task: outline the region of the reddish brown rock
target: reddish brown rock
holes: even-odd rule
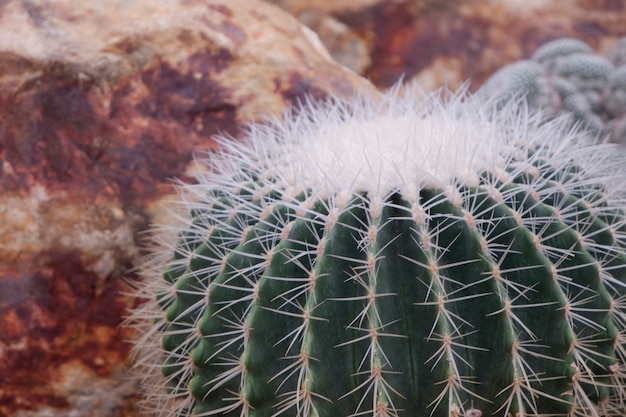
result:
[[[316,33],[335,61],[360,74],[364,73],[371,66],[370,52],[368,44],[349,27],[331,15],[327,13],[317,10],[306,10],[296,15],[300,21]]]
[[[405,81],[415,79],[427,90],[446,84],[454,88],[470,79],[472,91],[477,89],[493,72],[512,61],[529,56],[540,44],[562,37],[573,37],[583,40],[602,53],[618,39],[626,35],[626,0],[566,0],[557,2],[544,0],[488,0],[482,1],[460,0],[439,1],[435,0],[270,0],[298,16],[311,9],[330,16],[346,25],[354,36],[359,37],[367,47],[367,58],[371,64],[362,70],[363,75],[380,87],[389,87],[403,76]],[[332,43],[327,43],[332,54],[335,48]]]
[[[119,326],[133,301],[124,293],[123,277],[132,279],[139,252],[138,235],[153,220],[162,200],[172,191],[169,179],[186,175],[193,154],[214,148],[211,136],[221,131],[238,137],[241,126],[269,115],[278,115],[307,95],[319,98],[331,94],[346,96],[372,85],[332,61],[314,34],[276,7],[256,0],[189,0],[78,2],[70,0],[15,0],[0,3],[0,247],[0,416],[132,416],[134,385],[122,379],[128,360],[130,331]]]
[[[447,83],[455,87],[468,79],[472,82],[472,90],[476,89],[496,70],[514,60],[528,57],[539,45],[551,40],[563,37],[572,37],[580,39],[599,49],[613,42],[626,34],[626,26],[616,23],[626,21],[626,9],[617,10],[608,2],[593,2],[582,0],[570,0],[561,2],[512,0],[505,2],[488,1],[484,2],[464,2],[457,8],[434,14],[392,37],[391,48],[380,47],[374,61],[379,62],[387,60],[398,64],[394,67],[381,65],[372,68],[369,74],[372,80],[382,85],[394,82],[397,73],[405,72],[408,78],[416,78],[418,82],[428,88]]]

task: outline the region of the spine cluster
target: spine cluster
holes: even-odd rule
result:
[[[147,402],[167,416],[191,415],[332,417],[343,416],[623,416],[625,412],[626,318],[626,226],[621,208],[623,179],[618,169],[624,163],[610,145],[589,145],[559,121],[546,123],[512,105],[503,108],[472,98],[402,95],[396,91],[375,100],[312,106],[283,124],[251,128],[248,144],[224,143],[225,151],[206,162],[213,172],[186,188],[185,209],[191,213],[176,229],[179,238],[156,252],[146,275],[158,275],[142,290],[154,299],[135,313],[135,323],[154,322],[145,328],[138,352],[151,351],[138,362],[154,374],[154,388]],[[420,155],[389,152],[384,149],[414,149],[413,140],[422,143]],[[345,146],[355,154],[335,154],[333,161],[315,159]],[[323,166],[324,176],[302,174]],[[451,145],[449,138],[466,142]]]

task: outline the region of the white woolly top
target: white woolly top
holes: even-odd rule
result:
[[[462,91],[456,94],[443,89],[427,95],[413,85],[407,89],[395,88],[384,94],[362,96],[348,102],[334,99],[319,103],[307,102],[300,111],[292,111],[281,121],[252,125],[245,140],[241,141],[218,137],[224,152],[211,156],[207,162],[212,172],[200,181],[222,185],[243,169],[273,182],[277,186],[293,195],[305,190],[325,199],[343,191],[367,193],[371,196],[382,196],[397,190],[408,194],[423,187],[444,189],[456,185],[476,185],[481,172],[488,171],[504,182],[512,165],[525,158],[529,149],[544,148],[554,155],[556,166],[574,159],[580,167],[599,169],[603,166],[587,148],[592,142],[570,130],[563,119],[548,123],[539,114],[529,115],[519,99],[502,107],[495,104],[497,100],[489,101]]]

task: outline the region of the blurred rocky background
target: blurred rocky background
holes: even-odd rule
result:
[[[494,72],[512,61],[529,56],[541,43],[567,36],[583,40],[601,53],[626,34],[626,0],[269,0],[3,0],[0,9],[0,416],[65,416],[114,417],[135,415],[136,386],[128,376],[131,330],[119,326],[134,302],[128,295],[126,282],[135,280],[143,236],[151,223],[162,221],[162,205],[173,196],[172,177],[187,180],[195,168],[192,155],[215,149],[211,137],[220,132],[240,137],[244,124],[281,113],[307,96],[320,99],[330,94],[347,97],[359,91],[391,86],[400,79],[415,80],[427,90],[445,84],[454,88],[469,80],[474,91]]]
[[[389,87],[403,75],[405,81],[415,79],[427,90],[446,84],[454,88],[467,81],[471,81],[471,89],[475,91],[490,75],[505,64],[530,55],[538,45],[563,37],[574,37],[587,43],[600,53],[605,52],[626,32],[626,2],[622,0],[564,0],[560,1],[540,0],[267,0],[288,11],[316,32],[335,60],[364,76],[379,87]]]

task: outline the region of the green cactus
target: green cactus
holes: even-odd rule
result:
[[[181,207],[190,213],[173,229],[179,236],[174,244],[164,239],[145,269],[150,279],[139,295],[152,300],[135,312],[133,321],[145,332],[138,344],[138,365],[147,376],[147,405],[166,416],[286,416],[293,417],[402,416],[471,417],[504,416],[624,416],[626,396],[626,223],[623,211],[624,156],[614,144],[592,144],[579,132],[571,131],[563,118],[548,122],[516,105],[451,94],[422,95],[394,90],[383,96],[310,104],[286,117],[286,122],[252,126],[244,143],[221,139],[223,150],[206,161],[210,173],[199,176],[197,184],[183,186]]]
[[[565,114],[572,114],[574,122],[579,122],[593,134],[626,145],[626,37],[619,41],[606,57],[594,55],[591,47],[582,41],[566,38],[547,43],[538,48],[530,59],[518,61],[503,68],[494,74],[483,86],[482,93],[488,96],[501,93],[505,97],[525,95],[530,107],[534,109],[542,109],[550,117]]]

